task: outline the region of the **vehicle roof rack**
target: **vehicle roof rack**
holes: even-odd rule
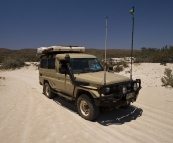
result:
[[[85,47],[79,46],[73,46],[69,45],[71,46],[57,46],[43,47],[37,48],[37,55],[41,55],[54,54],[69,53],[84,53],[85,51]]]

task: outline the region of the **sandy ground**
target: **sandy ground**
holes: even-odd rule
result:
[[[59,97],[56,97],[52,100],[46,98],[42,93],[42,87],[39,83],[38,78],[38,70],[31,66],[29,67],[11,71],[0,71],[0,142],[7,143],[59,143],[69,142],[80,143],[100,143],[111,142],[109,143],[118,142],[146,142],[151,143],[158,142],[173,143],[173,89],[163,87],[160,79],[163,75],[164,69],[169,66],[173,71],[173,65],[169,64],[168,63],[166,67],[159,64],[142,63],[144,64],[135,64],[133,67],[133,78],[140,78],[142,81],[142,88],[136,102],[131,105],[129,109],[114,109],[116,110],[101,113],[98,119],[94,122],[86,121],[78,115],[77,110],[73,103]],[[123,71],[119,74],[130,76]]]

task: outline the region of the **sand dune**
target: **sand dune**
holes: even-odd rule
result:
[[[77,110],[73,103],[59,97],[56,97],[52,100],[46,98],[42,93],[42,86],[39,85],[38,76],[38,70],[33,66],[26,67],[21,69],[9,71],[0,71],[0,142],[7,143],[13,142],[16,143],[45,143],[52,143],[77,142],[82,143],[119,142],[173,142],[173,89],[162,86],[160,79],[163,75],[165,67],[157,64],[142,63],[144,64],[134,64],[133,69],[133,78],[140,78],[142,81],[142,88],[137,101],[128,109],[118,109],[111,111],[101,113],[98,119],[94,122],[86,121],[78,115]],[[173,70],[173,64],[167,64],[167,66]],[[129,76],[124,71],[118,74]]]

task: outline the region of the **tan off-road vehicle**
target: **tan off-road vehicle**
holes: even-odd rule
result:
[[[130,104],[132,102],[136,101],[139,91],[141,88],[141,83],[140,79],[130,80],[130,78],[116,74],[108,72],[106,72],[106,77],[104,81],[105,72],[96,57],[88,54],[84,54],[84,47],[60,46],[53,46],[47,48],[41,47],[43,48],[38,48],[38,53],[40,56],[39,79],[40,84],[43,85],[43,92],[48,98],[52,98],[56,95],[61,96],[69,100],[75,100],[75,104],[77,105],[78,112],[80,116],[87,120],[93,120],[97,118],[99,114],[100,107],[117,107],[115,108],[122,107],[127,108]]]

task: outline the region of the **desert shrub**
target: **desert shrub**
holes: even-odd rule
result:
[[[160,65],[166,66],[167,63],[165,62],[161,62]]]
[[[135,63],[136,61],[136,63],[143,62],[156,63],[160,63],[164,62],[169,63],[173,63],[173,46],[167,46],[167,45],[164,47],[159,49],[157,48],[147,48],[145,47],[141,48],[141,51],[137,53],[134,54],[134,56],[136,59]]]
[[[123,66],[118,64],[114,69],[114,72],[118,72],[123,71],[124,67],[123,69]]]
[[[169,68],[165,68],[164,75],[166,75],[161,78],[162,83],[166,86],[169,85],[173,87],[173,74],[171,72],[173,71]]]
[[[2,63],[4,58],[1,56],[0,57],[0,63]]]
[[[119,64],[122,65],[123,65],[124,68],[126,68],[130,66],[126,63],[128,62],[123,61]]]
[[[144,59],[140,57],[136,57],[136,61],[135,59],[134,63],[140,63],[144,62]]]
[[[26,61],[29,62],[39,62],[40,61],[40,57],[39,56],[31,55],[27,55],[22,58],[25,59],[25,63]]]
[[[5,69],[13,69],[18,68],[24,66],[25,59],[24,58],[20,58],[13,56],[15,57],[11,56],[10,57],[6,57],[3,61],[2,63],[2,67],[0,68]]]

